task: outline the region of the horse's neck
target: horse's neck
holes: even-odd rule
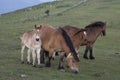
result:
[[[23,39],[22,40],[25,45],[29,48],[33,48],[36,43],[35,38],[35,33],[33,32],[29,32],[25,33],[25,35]]]
[[[51,26],[49,27],[47,27],[43,28],[43,31],[47,32],[48,31],[52,32],[56,29]]]
[[[54,31],[54,28],[48,27],[44,28],[43,27],[41,34],[41,36],[40,36],[43,44],[47,44],[49,41]]]
[[[33,38],[34,32],[28,32],[24,34],[25,41],[26,40],[28,40]]]
[[[89,36],[94,36],[95,41],[100,34],[101,34],[101,29],[99,28],[92,28],[91,30],[90,28],[87,34],[89,38]]]
[[[76,36],[72,38],[73,43],[74,41],[74,46],[79,47],[82,43],[84,40],[82,36],[84,35],[83,32],[80,32],[80,33],[76,35]]]
[[[95,32],[97,37],[101,34],[101,28],[96,28]]]

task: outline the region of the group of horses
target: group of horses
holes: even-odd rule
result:
[[[97,22],[92,23],[87,26],[84,28],[80,28],[73,26],[67,25],[63,27],[61,27],[55,28],[50,25],[46,24],[35,25],[34,31],[31,32],[27,32],[22,35],[21,40],[22,45],[21,52],[21,62],[24,63],[24,59],[23,55],[25,47],[29,48],[28,49],[27,59],[27,63],[30,64],[32,63],[33,66],[36,66],[35,62],[36,58],[36,54],[37,54],[37,58],[38,66],[41,67],[45,63],[46,66],[49,67],[51,66],[51,59],[55,57],[55,53],[58,53],[59,55],[59,62],[58,69],[60,70],[64,70],[64,57],[66,61],[66,67],[71,69],[73,73],[78,73],[79,71],[79,50],[80,46],[86,46],[85,52],[84,53],[83,58],[88,59],[88,50],[89,52],[89,58],[91,59],[95,59],[95,57],[93,55],[93,45],[99,35],[101,35],[105,36],[106,34],[106,23],[101,21],[97,21]],[[45,62],[44,63],[44,58],[45,54],[47,54],[46,56],[48,60]],[[30,58],[30,57],[32,51],[32,62]]]

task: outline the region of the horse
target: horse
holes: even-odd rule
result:
[[[30,58],[31,54],[32,51],[32,55],[33,63],[32,64],[35,68],[36,64],[35,66],[36,54],[37,54],[38,67],[39,66],[41,66],[40,61],[40,54],[42,42],[41,44],[41,37],[40,39],[38,32],[39,34],[39,31],[36,26],[35,27],[34,31],[29,32],[25,32],[20,38],[21,38],[21,42],[22,46],[21,51],[21,63],[24,63],[24,55],[23,57],[25,47],[29,48],[28,49],[27,54],[27,63],[30,64],[31,64]]]
[[[44,49],[44,50],[49,52],[49,58],[46,64],[48,65],[46,66],[50,66],[51,65],[50,61],[53,56],[54,52],[59,52],[60,54],[59,63],[58,68],[59,70],[64,69],[63,62],[64,62],[63,59],[66,55],[67,56],[69,57],[65,60],[67,61],[69,59],[71,60],[70,63],[71,64],[73,65],[65,64],[71,68],[72,72],[77,73],[79,72],[78,65],[79,59],[77,55],[78,54],[75,50],[73,46],[72,42],[66,32],[61,28],[54,28],[50,25],[46,24],[40,24],[42,25],[37,25],[37,26],[39,30],[39,35],[41,39],[42,45],[42,49]],[[71,56],[73,57],[70,57]]]
[[[79,28],[73,26],[67,25],[62,28],[68,33],[68,34],[73,42],[74,45],[75,43],[75,47],[80,46],[86,46],[85,52],[84,53],[83,58],[88,59],[87,54],[89,50],[90,53],[89,58],[91,59],[95,59],[95,57],[93,55],[93,45],[97,39],[99,35],[101,35],[105,36],[106,34],[106,23],[101,21],[97,21],[95,22],[90,24],[85,27],[86,31],[85,35],[86,33],[86,39],[83,39],[83,40],[81,44],[78,44],[79,39],[76,37],[77,38],[73,37],[73,35],[77,30],[79,34]]]

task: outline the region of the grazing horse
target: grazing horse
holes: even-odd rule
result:
[[[32,51],[32,55],[33,63],[32,63],[35,68],[35,64],[36,54],[37,52],[37,56],[38,66],[40,66],[40,56],[41,44],[41,40],[38,33],[39,33],[39,31],[35,25],[35,30],[31,32],[27,32],[22,35],[21,40],[22,45],[21,52],[21,63],[24,63],[24,57],[23,56],[25,47],[29,48],[28,49],[27,56],[27,63],[30,64],[31,64],[30,57]]]
[[[59,64],[58,69],[64,69],[63,62],[63,60],[64,56],[68,56],[68,58],[72,61],[70,62],[72,65],[67,64],[67,66],[69,66],[71,68],[72,72],[77,73],[78,71],[78,65],[79,59],[76,52],[70,39],[66,32],[61,28],[54,28],[50,25],[44,24],[40,24],[42,25],[37,25],[37,27],[39,30],[39,35],[41,39],[42,45],[42,49],[44,49],[44,50],[49,52],[48,55],[49,53],[49,58],[47,62],[47,66],[50,66],[51,62],[50,64],[50,61],[53,56],[54,52],[59,52],[60,54]],[[70,53],[70,56],[73,56],[69,58],[68,54],[69,56]]]
[[[82,46],[86,46],[85,52],[83,57],[86,59],[88,59],[87,54],[89,50],[90,53],[89,58],[91,59],[95,59],[95,57],[93,55],[93,45],[97,39],[99,35],[101,35],[105,36],[106,34],[106,23],[101,21],[96,21],[98,22],[95,22],[85,27],[86,31],[85,35],[86,33],[86,39],[83,40],[85,41],[81,41],[83,42],[79,45],[78,42],[79,38],[75,37],[77,38],[73,37],[73,35],[77,30],[79,34],[79,28],[78,28],[71,26],[68,25],[63,27],[63,28],[68,34],[73,42],[73,43],[76,49],[78,43],[78,46]]]

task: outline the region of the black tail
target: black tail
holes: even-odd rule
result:
[[[77,55],[77,53],[74,48],[72,42],[70,38],[66,32],[63,28],[60,28],[60,29],[62,32],[62,34],[67,44],[67,45],[70,49],[74,57],[78,62],[79,60],[79,59]]]

